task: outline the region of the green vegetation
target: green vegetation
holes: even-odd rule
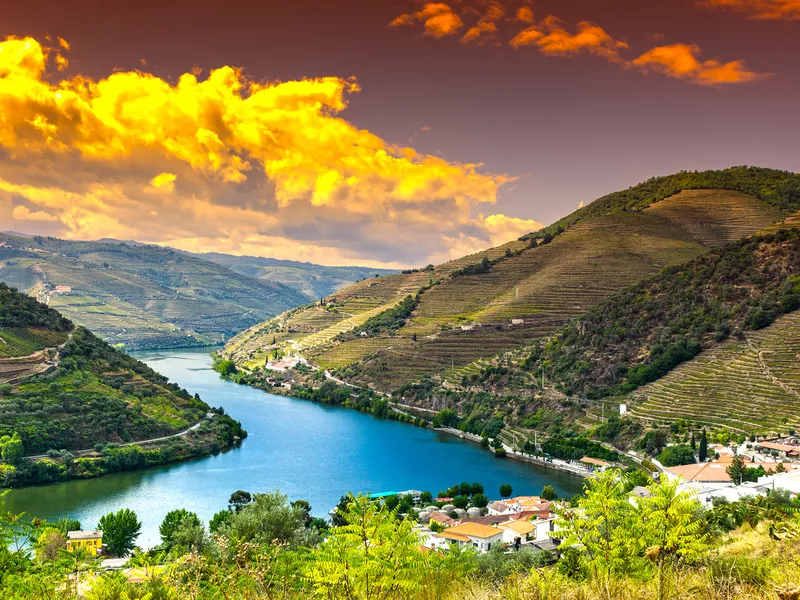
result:
[[[103,531],[103,543],[107,545],[108,552],[113,556],[126,556],[133,550],[135,541],[141,531],[141,523],[135,513],[129,509],[124,508],[114,513],[109,513],[101,517],[96,528]]]
[[[354,334],[364,332],[374,335],[386,332],[392,332],[396,331],[405,325],[406,319],[408,319],[419,302],[419,295],[415,296],[408,296],[402,301],[398,305],[370,318],[365,322],[354,330]]]
[[[541,445],[543,452],[552,456],[566,460],[579,460],[584,457],[588,457],[605,460],[614,461],[619,460],[619,453],[613,450],[609,450],[600,444],[582,436],[573,437],[553,436]]]
[[[239,423],[169,381],[144,364],[110,346],[82,327],[73,330],[71,323],[52,310],[0,283],[0,324],[13,323],[17,330],[30,326],[44,339],[50,334],[64,335],[60,348],[44,348],[45,368],[22,374],[10,370],[12,384],[5,384],[0,395],[0,441],[3,462],[0,466],[0,486],[15,486],[97,476],[105,473],[139,468],[217,452],[246,436]],[[10,358],[0,362],[0,377],[6,368],[17,369],[19,359]]]
[[[784,230],[772,235],[750,238],[727,245],[685,265],[667,268],[659,275],[627,288],[565,327],[552,339],[542,344],[532,352],[527,365],[534,371],[544,369],[548,377],[568,394],[579,393],[594,397],[629,391],[666,375],[671,369],[731,335],[740,336],[747,330],[761,329],[774,321],[800,290],[800,230]]]
[[[690,446],[682,444],[677,444],[666,448],[662,451],[659,457],[659,461],[666,467],[670,467],[682,465],[692,464],[696,463],[695,454]]]
[[[503,599],[558,600],[792,600],[800,593],[800,527],[797,502],[778,489],[767,496],[704,508],[688,493],[678,492],[676,481],[646,482],[651,496],[629,502],[632,478],[612,469],[586,481],[585,492],[567,504],[557,504],[560,545],[556,554],[528,549],[508,553],[501,544],[481,556],[469,548],[424,552],[412,519],[406,518],[396,497],[373,501],[365,497],[343,496],[330,523],[309,517],[312,509],[304,500],[291,503],[281,493],[256,494],[239,508],[220,512],[226,516],[212,538],[194,513],[178,510],[169,514],[162,525],[162,544],[147,553],[133,550],[129,564],[145,568],[144,580],[133,583],[120,573],[93,574],[97,559],[64,551],[66,531],[81,527],[77,522],[50,523],[22,515],[4,515],[0,522],[0,596],[9,600],[74,599],[78,572],[88,600],[117,600],[143,598],[210,600],[223,597],[250,600],[261,598],[348,600],[498,600]],[[104,537],[121,554],[128,553],[137,538],[138,518],[128,509],[103,516]],[[514,491],[504,484],[501,494],[509,498]]]

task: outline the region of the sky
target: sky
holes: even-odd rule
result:
[[[106,237],[162,244],[190,251],[213,251],[309,261],[323,264],[404,267],[437,263],[505,242],[543,226],[609,192],[671,172],[748,164],[797,171],[800,154],[800,0],[451,0],[429,3],[412,0],[313,0],[207,3],[162,0],[116,3],[93,0],[30,3],[2,0],[0,30],[0,230],[87,240]]]

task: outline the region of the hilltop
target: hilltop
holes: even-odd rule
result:
[[[347,381],[385,391],[395,390],[428,375],[455,383],[491,364],[491,358],[547,337],[625,287],[659,273],[662,269],[686,263],[720,246],[776,225],[800,209],[800,175],[779,171],[743,167],[720,171],[685,173],[659,178],[602,198],[545,229],[499,247],[439,265],[359,282],[323,299],[316,305],[288,312],[248,330],[230,341],[223,354],[245,369],[256,372],[273,353],[300,353],[314,365],[330,370]]]
[[[78,327],[54,310],[0,282],[0,445],[4,446],[0,468],[0,486],[12,486],[61,480],[72,477],[89,477],[111,472],[164,463],[221,450],[245,435],[239,424],[138,361],[110,346],[82,327]],[[10,443],[17,450],[9,453],[5,446]],[[35,461],[22,456],[38,456]]]
[[[259,280],[280,283],[299,292],[305,296],[308,302],[318,302],[320,298],[328,296],[349,285],[367,278],[396,274],[396,270],[351,266],[326,266],[305,262],[248,256],[238,256],[220,253],[201,253],[194,256],[214,262],[242,275]]]
[[[125,344],[128,349],[139,349],[207,345],[219,343],[258,322],[308,301],[304,295],[280,283],[248,277],[210,261],[163,247],[112,241],[96,242],[77,242],[41,237],[26,238],[3,234],[0,238],[0,279],[30,293],[79,324],[87,327],[109,342]]]

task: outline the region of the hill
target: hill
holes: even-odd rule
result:
[[[306,296],[282,284],[244,276],[213,262],[158,246],[112,242],[75,242],[41,237],[27,238],[0,234],[0,279],[34,295],[78,324],[86,326],[110,343],[123,343],[129,349],[207,345],[221,342],[252,325],[281,312],[307,302]]]
[[[89,477],[107,472],[148,466],[205,454],[232,445],[235,437],[244,435],[239,424],[177,386],[142,363],[113,348],[82,327],[76,327],[56,311],[0,283],[0,446],[4,446],[0,468],[0,485],[12,486],[53,481],[74,477]],[[10,453],[4,448],[9,443],[20,449]],[[37,460],[24,459],[23,455],[39,455]]]
[[[536,347],[527,361],[532,370],[540,370],[565,393],[598,397],[627,392],[660,378],[676,366],[729,337],[745,339],[744,332],[763,329],[781,315],[800,309],[800,229],[784,229],[774,234],[750,237],[722,247],[684,265],[669,268],[614,295],[565,327],[554,336]]]
[[[237,256],[220,253],[201,253],[194,256],[214,262],[242,275],[256,279],[282,284],[304,295],[308,302],[317,302],[321,298],[332,294],[344,287],[363,279],[393,274],[398,271],[386,269],[377,269],[355,266],[341,266],[331,267],[304,262],[247,256]]]
[[[624,287],[707,253],[710,249],[768,228],[800,209],[800,175],[751,167],[720,171],[681,174],[653,180],[599,200],[565,218],[559,224],[503,246],[440,265],[357,283],[326,298],[324,303],[287,313],[235,337],[223,352],[246,369],[259,369],[269,352],[299,352],[312,362],[351,382],[390,391],[430,374],[458,382],[463,375],[479,371],[486,359],[550,335]],[[411,312],[399,320],[391,315],[409,295],[414,299]],[[375,329],[363,326],[376,316],[385,315],[394,325]]]
[[[655,424],[673,423],[682,420],[744,432],[785,433],[792,429],[800,429],[800,310],[777,318],[773,324],[761,330],[743,333],[740,339],[729,339],[704,351],[695,358],[678,366],[662,378],[633,391],[626,399],[632,406],[630,413],[639,419]]]

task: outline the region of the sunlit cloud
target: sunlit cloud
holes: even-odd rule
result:
[[[192,249],[198,247],[338,264],[423,263],[448,251],[449,240],[461,236],[475,244],[471,251],[490,246],[497,237],[497,227],[474,215],[478,206],[495,204],[500,188],[513,178],[483,173],[482,165],[459,163],[389,143],[341,118],[350,96],[360,90],[355,80],[333,77],[261,84],[247,79],[239,69],[227,67],[212,70],[203,81],[189,72],[171,82],[145,72],[117,72],[99,81],[80,76],[53,83],[48,72],[48,50],[32,38],[0,41],[0,150],[0,198],[23,231],[46,221],[54,234],[73,239],[120,237]]]
[[[513,47],[518,48],[529,45],[537,47],[541,53],[550,56],[568,56],[575,55],[585,52],[600,56],[612,62],[621,62],[620,51],[628,48],[628,43],[615,39],[602,28],[587,21],[579,22],[574,33],[568,31],[563,21],[551,15],[545,18],[541,23],[525,29],[512,39],[510,43]]]
[[[433,37],[440,38],[456,34],[462,28],[464,24],[462,20],[447,3],[426,3],[421,10],[411,13],[401,15],[393,20],[389,25],[395,27],[423,23],[425,34]]]
[[[462,41],[466,43],[476,43],[481,44],[493,40],[498,32],[497,22],[505,16],[505,10],[501,4],[497,2],[491,2],[488,8],[475,25],[471,27],[463,37]]]
[[[800,19],[800,0],[699,0],[700,4],[708,8],[734,11],[754,19],[771,20],[795,20]]]
[[[55,222],[59,221],[59,218],[43,211],[31,211],[28,207],[21,205],[13,207],[12,214],[13,219],[21,221],[48,222]]]
[[[174,191],[175,185],[176,175],[169,173],[161,173],[153,178],[150,182],[154,189],[170,192]]]
[[[741,84],[755,81],[768,76],[750,70],[742,59],[725,62],[717,60],[700,60],[701,50],[699,46],[684,44],[660,45],[631,60],[629,43],[613,35],[597,24],[587,21],[579,21],[574,27],[554,15],[549,15],[538,21],[531,7],[526,3],[513,9],[513,3],[508,10],[514,16],[503,20],[507,10],[498,0],[465,2],[453,0],[453,6],[457,6],[464,15],[481,15],[467,31],[461,41],[483,44],[500,38],[507,40],[508,45],[517,50],[533,48],[546,57],[575,57],[586,54],[599,57],[610,63],[643,73],[654,72],[699,85]],[[755,0],[753,4],[738,0],[700,0],[706,5],[743,11],[746,5],[753,15],[762,18],[793,18],[800,4],[800,0]],[[446,3],[426,4],[419,12],[402,15],[393,21],[391,25],[408,25],[421,22],[427,24],[427,19],[440,14],[455,14],[453,8]],[[515,23],[518,29],[508,38],[508,23]],[[451,29],[436,38],[451,35],[455,31]],[[498,25],[501,20],[506,22],[502,31]],[[482,12],[477,9],[489,6]],[[464,24],[459,17],[459,27]]]
[[[717,85],[734,84],[750,82],[764,77],[765,75],[756,73],[748,69],[743,61],[735,61],[724,63],[714,60],[701,61],[698,57],[701,51],[699,47],[693,45],[679,44],[673,44],[654,48],[633,61],[632,64],[646,72],[652,71],[662,73],[671,77],[684,80],[703,85]]]

